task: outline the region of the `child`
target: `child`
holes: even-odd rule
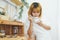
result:
[[[51,40],[50,36],[49,35],[48,30],[52,29],[50,27],[50,26],[43,24],[41,20],[40,20],[42,13],[42,8],[40,4],[36,2],[33,2],[35,3],[31,3],[33,4],[31,5],[29,10],[28,13],[28,18],[26,22],[26,30],[29,38],[27,39],[30,40],[35,40],[36,37],[36,40]],[[35,38],[34,39],[34,37],[35,37]]]

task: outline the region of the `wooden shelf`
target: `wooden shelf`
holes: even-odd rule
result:
[[[6,35],[14,35],[13,31],[14,33],[13,28],[14,27],[18,27],[18,36],[23,36],[24,34],[24,24],[22,22],[10,21],[4,20],[0,20],[0,30],[5,30]]]
[[[22,22],[10,21],[4,20],[0,20],[0,24],[11,25],[18,25],[23,26],[23,23]]]
[[[0,38],[0,40],[27,40],[26,37],[22,36],[22,37],[19,36],[15,38],[5,38],[7,37],[3,38]]]

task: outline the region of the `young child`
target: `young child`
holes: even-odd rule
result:
[[[36,37],[36,40],[51,40],[51,38],[48,31],[49,30],[51,29],[50,26],[46,25],[42,23],[42,20],[40,20],[42,13],[42,8],[40,4],[36,2],[34,2],[33,4],[32,2],[32,6],[31,4],[29,11],[28,12],[28,17],[26,23],[26,31],[28,32],[26,32],[29,38],[27,39],[30,40],[35,40]],[[35,38],[34,39],[34,37],[35,37]]]

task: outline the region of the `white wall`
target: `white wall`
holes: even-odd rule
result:
[[[26,1],[30,4],[29,5],[31,5],[31,3],[35,1],[41,3],[43,11],[42,13],[43,15],[42,16],[42,20],[45,24],[50,25],[52,29],[51,28],[50,34],[52,38],[52,40],[57,40],[58,36],[57,35],[58,26],[57,21],[57,11],[58,13],[57,9],[57,0],[28,0]],[[16,10],[13,6],[9,5],[8,8],[8,14],[12,17],[16,14]],[[24,21],[28,12],[28,10],[25,6],[24,8],[24,11],[22,17],[23,15],[22,20],[23,21]],[[6,2],[1,2],[0,0],[0,6],[3,6],[3,8],[5,4],[6,6]],[[12,12],[11,8],[12,10],[12,7],[14,11]],[[60,14],[58,14],[58,15],[59,15]]]
[[[58,21],[57,19],[58,25],[58,40],[60,40],[60,7],[59,3],[60,5],[60,0],[58,0]]]
[[[13,17],[16,16],[14,15],[18,13],[17,12],[16,8],[7,2],[3,0],[0,0],[0,7],[4,8],[4,10],[5,8],[7,12],[6,12],[13,20]],[[6,9],[6,7],[7,7],[7,8]]]

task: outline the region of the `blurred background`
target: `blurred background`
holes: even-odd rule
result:
[[[58,26],[60,26],[59,24],[60,22],[59,21],[60,19],[59,19],[60,14],[58,14],[58,9],[60,9],[58,8],[58,4],[60,4],[60,3],[58,3],[59,1],[58,0],[26,0],[26,2],[29,4],[29,7],[33,2],[39,2],[41,4],[42,7],[42,18],[41,19],[42,19],[43,23],[47,24],[46,24],[51,26],[51,30],[49,31],[51,36],[52,40],[58,40]],[[2,7],[6,9],[6,12],[11,17],[11,19],[14,19],[16,15],[18,15],[18,11],[19,11],[19,6],[14,4],[14,3],[11,2],[10,0],[5,1],[5,0],[0,0],[0,7]],[[26,18],[28,13],[28,10],[29,8],[27,8],[25,6],[23,7],[22,18],[18,20],[22,20],[22,21],[25,21]],[[60,8],[60,5],[59,5]],[[17,7],[16,6],[17,6]],[[58,15],[59,15],[59,16]],[[58,20],[57,19],[58,19]]]

